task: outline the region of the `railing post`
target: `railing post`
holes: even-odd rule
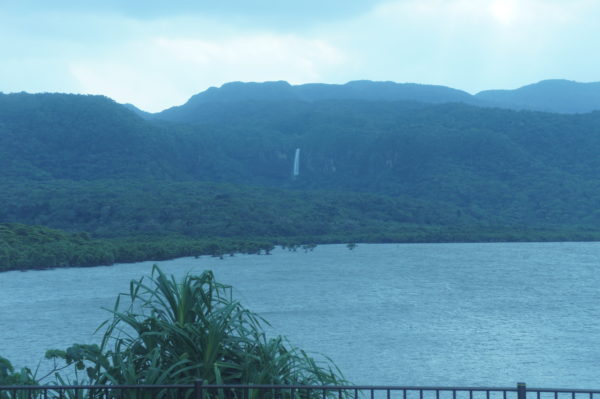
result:
[[[203,399],[203,395],[202,380],[197,379],[194,383],[194,395],[195,399]]]
[[[522,382],[518,382],[517,385],[517,399],[526,399],[527,394],[526,391],[526,383]]]

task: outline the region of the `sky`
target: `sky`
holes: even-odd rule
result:
[[[285,80],[293,84],[318,82],[339,84],[362,79],[444,85],[474,93],[488,89],[510,89],[548,79],[566,79],[584,82],[600,81],[600,0],[264,0],[179,0],[171,2],[155,0],[0,0],[0,92],[60,92],[105,95],[121,103],[131,103],[144,110],[153,112],[184,103],[189,97],[210,87],[233,81],[264,81]]]

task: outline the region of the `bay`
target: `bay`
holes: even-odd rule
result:
[[[481,244],[360,244],[352,252],[342,245],[322,245],[310,252],[276,249],[271,256],[239,255],[222,259],[205,257],[88,268],[76,268],[0,273],[0,354],[19,366],[36,367],[47,348],[64,348],[73,343],[90,343],[99,340],[92,331],[110,315],[104,308],[112,307],[117,294],[127,290],[129,281],[149,274],[155,262],[166,272],[179,276],[213,269],[218,281],[234,285],[234,296],[246,306],[271,322],[269,333],[286,335],[293,345],[331,357],[353,384],[512,386],[518,381],[541,387],[600,388],[600,243],[489,243]]]

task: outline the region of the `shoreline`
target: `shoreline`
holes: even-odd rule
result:
[[[398,240],[391,239],[373,240],[320,238],[312,240],[290,240],[259,238],[254,240],[221,238],[207,239],[198,239],[165,237],[148,240],[130,238],[122,239],[89,239],[87,247],[96,242],[101,246],[110,243],[113,250],[119,252],[120,246],[143,246],[150,252],[139,254],[135,258],[115,256],[108,262],[92,262],[81,264],[74,262],[66,264],[57,264],[46,266],[35,265],[0,267],[0,273],[12,271],[37,271],[64,268],[110,266],[143,262],[157,262],[189,257],[211,256],[217,258],[242,254],[253,255],[269,255],[272,250],[276,248],[292,251],[311,251],[316,247],[322,245],[347,245],[349,250],[368,244],[475,244],[498,243],[557,243],[600,242],[600,232],[578,232],[576,237],[565,237],[565,232],[557,231],[522,231],[526,236],[517,237],[499,233],[484,235],[479,234],[479,239],[467,239],[463,237],[453,237],[456,239],[442,239],[448,237],[422,237],[414,236],[408,239]],[[162,253],[156,257],[156,252],[169,245],[175,246],[170,253]],[[51,245],[44,248],[51,249]],[[182,243],[189,244],[183,247]]]

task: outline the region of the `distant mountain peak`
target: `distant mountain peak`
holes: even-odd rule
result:
[[[233,82],[227,83],[218,88],[213,87],[193,96],[182,106],[173,107],[157,114],[156,117],[173,121],[188,122],[196,120],[197,108],[212,104],[275,101],[300,101],[307,102],[339,100],[388,101],[413,101],[425,103],[463,102],[468,103],[474,101],[471,95],[463,91],[442,86],[386,81],[357,80],[342,84],[311,83],[298,85],[292,85],[285,81],[249,82]]]
[[[204,115],[216,109],[244,103],[295,102],[338,101],[408,101],[427,104],[446,103],[464,103],[477,106],[562,113],[586,113],[600,109],[600,82],[583,83],[565,79],[549,79],[510,90],[486,90],[473,95],[461,90],[439,85],[385,81],[357,80],[341,84],[312,83],[293,85],[286,81],[247,82],[235,81],[226,83],[219,87],[212,87],[191,97],[185,104],[167,109],[159,113],[151,114],[140,110],[131,105],[125,106],[144,118],[154,118],[187,123],[203,122]]]
[[[585,113],[600,109],[600,82],[583,83],[564,79],[550,79],[527,85],[513,90],[488,90],[477,93],[475,97],[488,102],[492,105],[515,109],[524,109],[562,113]]]

